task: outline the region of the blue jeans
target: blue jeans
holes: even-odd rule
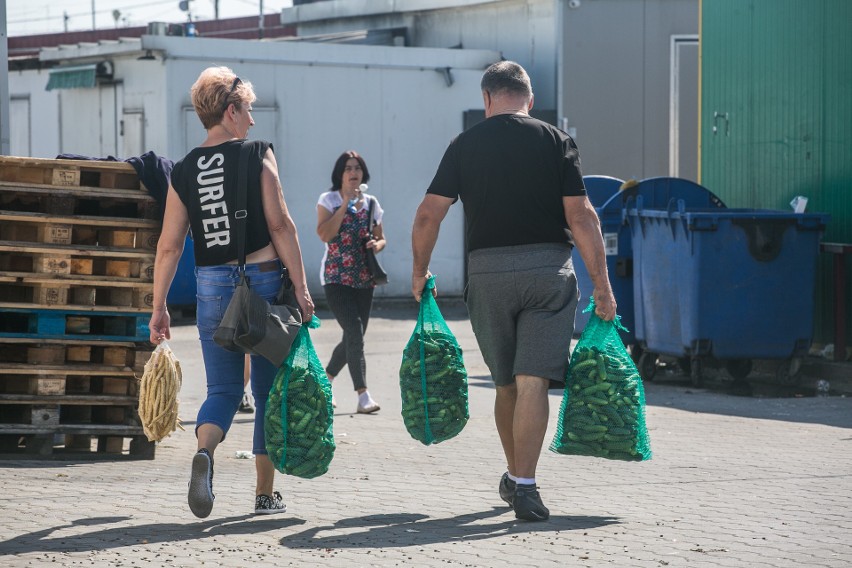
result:
[[[239,279],[238,268],[234,265],[196,267],[197,291],[197,322],[207,380],[207,397],[199,411],[196,424],[196,431],[202,424],[214,424],[222,429],[225,437],[230,428],[244,393],[244,354],[225,350],[213,341],[213,336],[227,308]],[[266,454],[264,427],[265,408],[269,392],[278,369],[264,357],[252,355],[251,360],[251,389],[256,408],[254,425],[253,454]],[[253,290],[268,301],[274,301],[282,284],[282,270],[261,272],[257,264],[246,264],[246,272]]]

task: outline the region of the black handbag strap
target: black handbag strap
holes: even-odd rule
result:
[[[369,199],[368,214],[368,228],[370,239],[374,238],[373,232],[374,222],[373,216],[374,200],[373,196],[367,195],[367,199]]]
[[[235,217],[238,263],[241,274],[245,276],[245,240],[247,216],[247,202],[248,162],[250,153],[253,145],[243,141],[240,148],[237,182],[237,193]]]

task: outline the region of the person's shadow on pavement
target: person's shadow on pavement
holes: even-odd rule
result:
[[[373,515],[343,519],[329,526],[315,527],[281,538],[281,545],[291,548],[384,548],[398,546],[403,547],[464,540],[466,541],[487,539],[510,533],[534,532],[538,533],[596,528],[620,522],[616,517],[552,515],[546,522],[527,522],[516,519],[508,507],[495,507],[490,510],[477,513],[470,513],[448,518],[431,518],[425,514],[410,513]],[[480,522],[506,514],[507,519],[484,523]],[[327,536],[319,536],[324,532],[332,532]],[[353,533],[348,529],[361,529]],[[340,531],[348,531],[344,536]]]
[[[232,535],[249,534],[284,529],[304,524],[303,519],[280,517],[261,519],[252,514],[248,514],[188,523],[153,523],[137,525],[126,524],[104,529],[104,525],[130,522],[132,517],[100,517],[77,519],[65,524],[17,536],[0,542],[0,556],[36,552],[62,552],[69,553],[112,549],[130,545],[188,541],[213,535]],[[69,535],[66,530],[83,526],[96,527],[88,533]],[[61,531],[61,536],[50,536]]]

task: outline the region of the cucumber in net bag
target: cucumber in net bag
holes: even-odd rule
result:
[[[320,320],[314,316],[309,324],[302,326],[295,339],[289,355],[278,371],[269,394],[264,419],[266,449],[276,469],[283,473],[305,478],[313,478],[326,473],[336,448],[333,435],[333,416],[331,386],[313,346],[308,329],[320,327]]]
[[[442,442],[459,434],[466,424],[469,417],[467,375],[463,360],[462,350],[446,323],[431,292],[435,285],[433,276],[428,279],[421,299],[417,324],[404,350],[399,373],[402,402],[402,415],[405,427],[411,436],[425,445]]]
[[[555,437],[550,446],[550,450],[562,454],[591,456],[617,460],[641,461],[651,459],[650,442],[646,426],[644,388],[639,374],[617,331],[621,326],[619,317],[612,321],[603,321],[594,312],[593,299],[584,312],[593,312],[572,354],[567,374]]]

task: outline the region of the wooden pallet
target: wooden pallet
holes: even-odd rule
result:
[[[24,309],[15,304],[0,303],[0,338],[17,338],[116,341],[147,342],[150,337],[148,326],[149,315],[146,310],[136,310],[120,308],[98,307],[85,310],[77,309],[60,310],[48,309]]]
[[[137,371],[130,367],[124,366],[97,365],[87,364],[35,365],[26,363],[0,363],[0,398],[9,393],[27,393],[34,396],[52,396],[66,394],[111,394],[125,396],[138,396],[138,387],[135,375]]]
[[[78,375],[67,371],[62,379],[52,379],[43,375],[38,379],[40,386],[49,386],[51,379],[58,385],[67,382],[66,390],[84,385],[93,391],[104,391],[100,394],[76,394],[67,392],[51,394],[0,394],[0,409],[2,416],[0,427],[0,453],[33,453],[45,456],[53,455],[57,436],[61,437],[62,449],[86,453],[92,450],[93,441],[98,442],[95,451],[102,453],[124,453],[125,438],[131,438],[130,454],[142,453],[153,457],[153,446],[148,445],[141,429],[137,412],[138,400],[138,382],[131,378]],[[24,370],[6,365],[0,371],[0,386],[5,388],[29,384],[18,381],[13,373]],[[58,372],[62,367],[44,369],[44,373]],[[85,369],[77,369],[81,374]],[[19,439],[24,435],[24,443]]]
[[[145,188],[139,180],[134,168],[126,162],[118,162],[91,160],[65,160],[2,156],[0,160],[0,181],[42,185],[121,189],[145,192]]]
[[[7,211],[38,213],[63,216],[94,216],[157,220],[159,216],[159,206],[154,198],[145,193],[122,190],[55,186],[34,186],[4,182],[0,182],[0,209]]]
[[[139,459],[154,459],[156,444],[147,440],[140,426],[68,424],[51,427],[32,426],[23,424],[0,424],[0,459],[98,459],[106,459],[113,460],[118,458]]]
[[[129,248],[88,245],[66,246],[53,244],[27,243],[0,240],[0,271],[9,271],[56,274],[94,274],[102,276],[115,276],[139,278],[148,281],[153,280],[153,268],[155,255],[153,251],[141,251]]]
[[[155,252],[161,224],[154,220],[116,217],[53,215],[43,213],[0,210],[0,240],[25,243],[36,243],[70,245],[98,245],[108,247],[122,247]]]
[[[154,348],[149,342],[138,343],[119,341],[109,341],[12,337],[0,338],[0,366],[7,364],[26,364],[31,366],[56,365],[71,367],[78,365],[101,365],[110,370],[132,370],[140,376]]]
[[[25,273],[0,273],[0,298],[4,299],[6,304],[24,308],[29,307],[37,309],[50,307],[79,308],[95,306],[100,307],[136,308],[150,311],[153,305],[153,288],[151,284],[144,284],[135,279],[88,276],[77,277],[66,275],[36,275]]]
[[[139,425],[136,409],[139,397],[123,395],[21,395],[5,394],[0,396],[0,408],[3,414],[2,423],[20,424],[50,427],[62,424],[120,424],[134,426]]]
[[[113,458],[119,454],[140,458],[154,458],[154,443],[148,442],[137,419],[138,379],[153,348],[148,342],[147,323],[151,306],[154,257],[160,230],[158,206],[129,164],[121,162],[87,161],[0,157],[0,453],[7,457],[57,457],[69,454]]]

